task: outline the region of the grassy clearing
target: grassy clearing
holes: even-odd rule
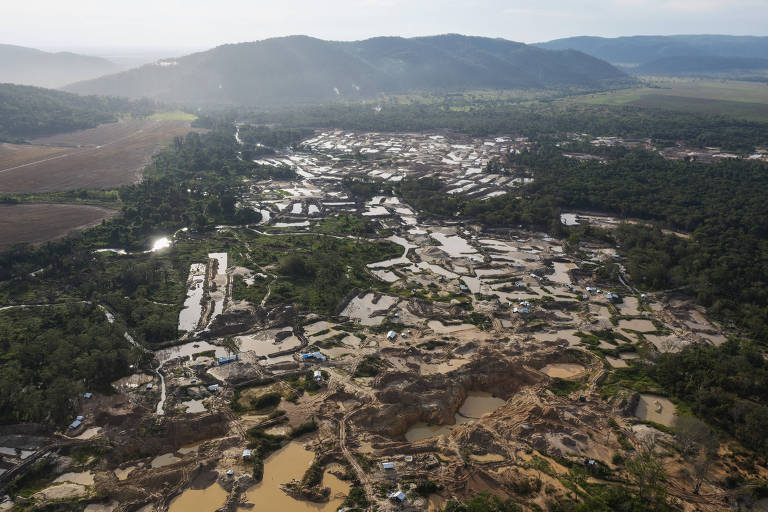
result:
[[[762,83],[719,80],[685,79],[659,79],[651,78],[649,87],[634,88],[574,97],[570,101],[581,103],[603,105],[626,105],[679,111],[692,113],[725,115],[752,121],[768,121],[768,86]]]
[[[193,121],[197,119],[197,116],[189,113],[178,110],[175,111],[159,112],[149,116],[149,119],[154,120],[161,120],[184,121]]]

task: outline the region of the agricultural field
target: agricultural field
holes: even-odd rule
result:
[[[29,144],[0,144],[0,193],[24,193],[47,192],[85,188],[108,188],[134,182],[140,179],[142,169],[150,162],[152,154],[172,141],[174,137],[186,134],[191,130],[190,120],[177,115],[171,115],[158,118],[126,120],[89,129],[31,140]]]
[[[90,205],[46,204],[22,204],[18,205],[0,205],[0,249],[6,248],[16,243],[39,243],[60,237],[73,230],[83,230],[98,224],[101,220],[114,216],[117,211]]]
[[[701,114],[719,114],[752,121],[768,121],[768,87],[765,83],[679,78],[645,78],[649,86],[574,97],[575,102],[591,104],[612,105],[625,105],[672,110]]]

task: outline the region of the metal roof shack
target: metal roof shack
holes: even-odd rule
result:
[[[237,361],[239,358],[239,354],[235,354],[237,355],[229,356],[219,356],[217,359],[218,364],[221,365],[228,364]]]
[[[301,359],[304,360],[312,359],[313,358],[322,361],[326,361],[327,357],[320,352],[311,352],[309,353],[301,354]]]

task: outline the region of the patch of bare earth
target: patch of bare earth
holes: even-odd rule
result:
[[[177,136],[182,136],[191,131],[190,123],[186,121],[168,120],[126,120],[90,129],[33,140],[29,145],[0,144],[0,193],[22,193],[45,192],[83,188],[108,188],[139,181],[142,169],[151,161],[151,156],[171,142]]]
[[[74,230],[82,230],[99,224],[102,220],[117,215],[117,211],[95,206],[85,205],[51,204],[20,204],[18,205],[6,205],[0,206],[0,248],[8,247],[17,243],[40,243],[61,237]]]

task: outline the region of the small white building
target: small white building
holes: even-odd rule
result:
[[[242,455],[243,459],[246,459],[251,458],[252,454],[252,451],[249,449],[244,449]]]
[[[397,337],[397,333],[395,331],[391,330],[387,333],[387,338],[391,340],[393,340]]]
[[[395,466],[393,462],[383,462],[381,465],[383,470],[394,470]]]
[[[402,503],[406,501],[406,494],[402,491],[393,491],[393,492],[389,494],[388,498],[393,502]]]

